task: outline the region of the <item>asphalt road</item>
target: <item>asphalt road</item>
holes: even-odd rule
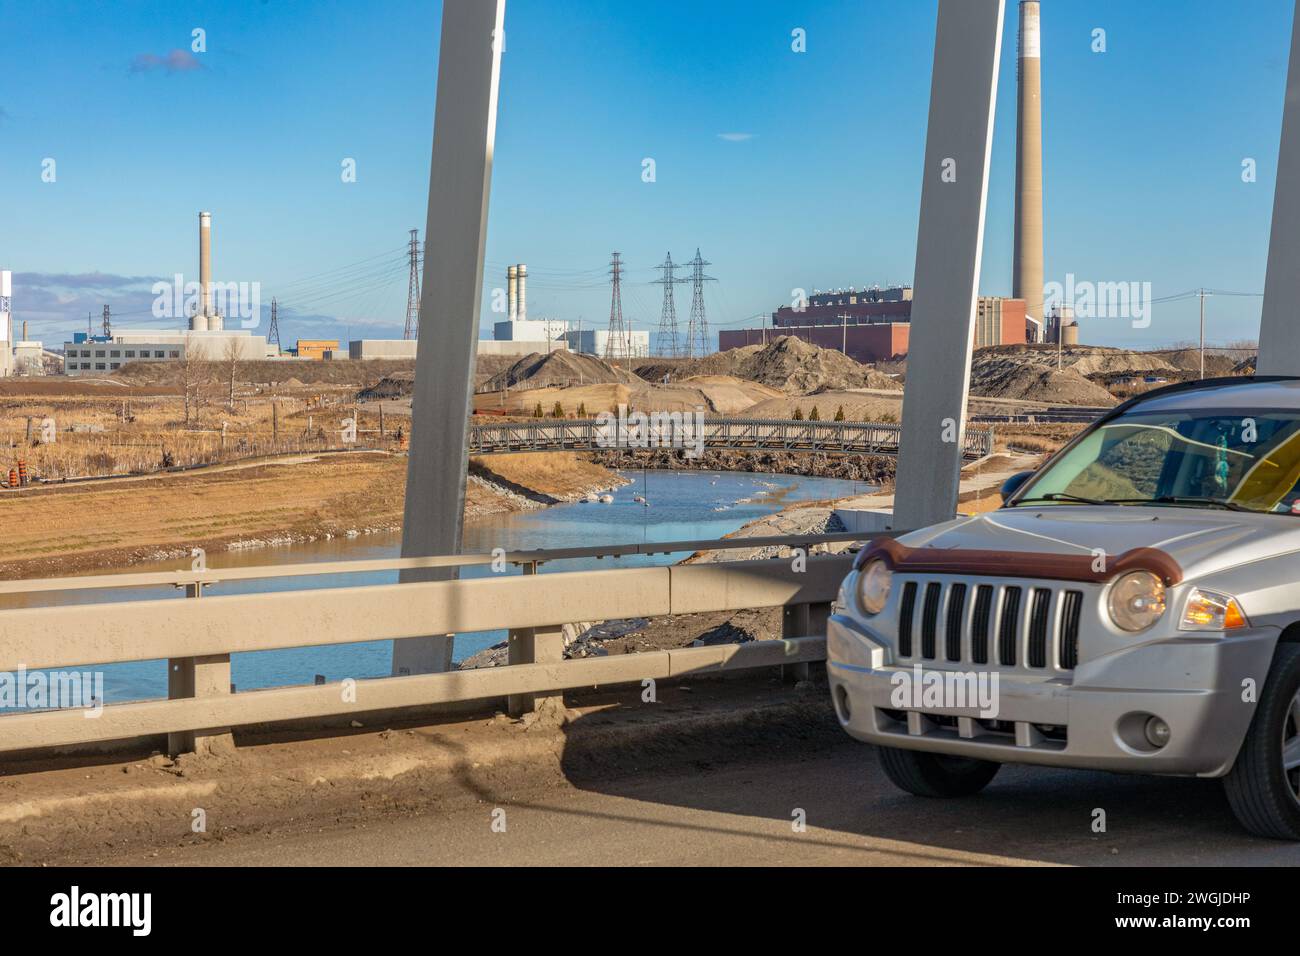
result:
[[[134,864],[266,866],[271,865],[834,865],[1300,865],[1300,846],[1252,838],[1238,829],[1217,782],[1006,767],[982,795],[957,801],[924,800],[897,792],[881,773],[870,748],[847,741],[795,760],[758,759],[721,767],[697,763],[667,771],[626,775],[613,782],[584,781],[576,772],[565,782],[513,794],[483,793],[482,798],[419,813],[374,815],[359,823],[305,824],[302,828],[158,849],[112,862]],[[1093,832],[1097,809],[1105,812],[1105,832]],[[794,827],[797,810],[805,811],[806,829]]]

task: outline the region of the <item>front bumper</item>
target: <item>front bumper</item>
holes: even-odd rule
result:
[[[839,722],[852,737],[873,744],[1007,762],[1140,773],[1220,776],[1230,771],[1263,688],[1278,635],[1274,627],[1247,628],[1228,637],[1209,635],[1154,639],[1080,663],[1071,674],[1030,674],[940,661],[894,662],[890,645],[852,617],[834,613],[828,623],[827,648],[830,691]],[[942,706],[955,702],[951,696],[930,700],[906,693],[916,681],[918,662],[924,675],[985,674],[985,690],[994,689],[995,714],[975,704],[974,694],[961,699],[969,706]],[[1157,749],[1146,740],[1144,730],[1148,717],[1155,715],[1170,725],[1169,742]]]

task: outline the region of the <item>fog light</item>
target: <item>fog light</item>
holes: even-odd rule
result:
[[[1148,742],[1157,749],[1162,748],[1169,743],[1171,735],[1170,727],[1164,720],[1158,717],[1152,716],[1147,721],[1145,725],[1145,735]]]
[[[849,723],[851,716],[851,708],[849,696],[845,688],[841,685],[835,686],[835,701],[840,718],[843,723]]]

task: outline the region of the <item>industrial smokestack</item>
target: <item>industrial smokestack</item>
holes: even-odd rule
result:
[[[209,212],[204,211],[199,214],[200,227],[199,236],[200,266],[201,306],[200,311],[202,315],[207,316],[212,314],[210,285],[211,281],[211,216]]]
[[[1035,0],[1023,0],[1020,5],[1018,76],[1018,106],[1015,225],[1013,269],[1013,296],[1025,299],[1027,315],[1041,322],[1044,318],[1042,151],[1041,112],[1040,4]]]
[[[511,321],[517,320],[518,285],[517,278],[517,266],[511,265],[507,268],[508,288],[508,316]]]
[[[526,302],[526,289],[527,267],[523,264],[517,265],[517,317],[519,321],[526,321],[527,317]]]

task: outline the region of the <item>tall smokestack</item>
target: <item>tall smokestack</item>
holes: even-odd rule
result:
[[[511,265],[507,268],[508,288],[508,316],[511,321],[517,320],[518,285],[517,278],[517,266]]]
[[[209,212],[204,211],[199,214],[200,229],[199,234],[201,304],[201,315],[208,316],[212,314],[210,285],[211,283],[211,216]]]
[[[519,321],[524,321],[527,319],[526,298],[526,290],[527,268],[524,264],[517,265],[517,282],[518,286],[517,297],[517,317]]]
[[[1013,270],[1013,296],[1025,299],[1027,315],[1039,321],[1044,321],[1042,150],[1041,116],[1040,4],[1035,0],[1023,0],[1020,5],[1018,75],[1018,107],[1015,227]]]

